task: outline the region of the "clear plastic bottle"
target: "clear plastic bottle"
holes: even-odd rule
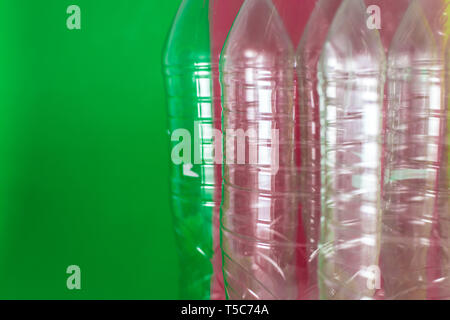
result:
[[[211,44],[212,60],[213,88],[214,96],[213,100],[214,108],[214,126],[216,130],[222,132],[222,107],[219,68],[220,56],[229,31],[236,16],[244,0],[211,0],[210,11]],[[225,299],[225,293],[222,269],[222,257],[220,245],[220,206],[217,206],[214,212],[213,222],[214,226],[214,255],[213,262],[215,279],[213,282],[212,295],[212,299],[219,300]],[[217,203],[220,203],[222,194],[222,161],[215,161],[215,177],[216,183],[215,198]],[[222,159],[222,141],[220,138],[220,143],[215,143],[215,159]]]
[[[333,21],[324,46],[319,65],[319,86],[321,117],[322,162],[321,169],[322,223],[319,257],[319,286],[321,299],[372,299],[379,285],[376,278],[379,259],[381,211],[380,205],[381,171],[381,141],[383,97],[386,61],[383,47],[377,30],[367,28],[366,7],[362,0],[344,0]]]
[[[443,299],[450,300],[450,205],[449,201],[450,197],[450,119],[450,42],[448,41],[449,31],[447,29],[447,47],[445,52],[446,62],[446,93],[444,103],[446,106],[446,127],[444,131],[445,144],[442,153],[442,165],[441,169],[439,193],[439,200],[438,204],[440,213],[439,218],[439,231],[441,243],[440,253],[441,259],[440,263],[441,277],[445,282],[441,286],[439,292],[439,298]],[[450,11],[450,7],[446,10]]]
[[[221,59],[221,77],[223,100],[223,127],[226,144],[224,148],[223,193],[221,210],[223,263],[226,291],[229,299],[296,299],[298,295],[295,254],[296,245],[297,207],[295,184],[295,168],[293,152],[294,136],[293,102],[294,92],[294,49],[282,21],[270,0],[245,0],[226,42]],[[242,133],[248,133],[244,140]]]
[[[318,298],[317,277],[317,261],[321,214],[320,195],[321,178],[320,173],[320,115],[317,70],[319,60],[329,27],[342,0],[319,0],[316,5],[311,15],[297,50],[297,62],[299,105],[300,149],[300,161],[299,168],[301,213],[305,237],[307,239],[306,248],[308,275],[306,297],[310,299]]]
[[[176,17],[168,40],[164,62],[168,99],[169,129],[172,143],[171,176],[171,195],[175,229],[179,252],[181,272],[180,293],[181,299],[210,299],[212,269],[212,221],[213,211],[216,204],[214,197],[215,183],[213,157],[213,142],[212,135],[213,123],[212,84],[209,21],[209,0],[183,0]]]
[[[444,102],[445,84],[445,63],[440,39],[436,39],[420,1],[413,0],[404,17],[393,40],[389,53],[388,68],[388,105],[386,139],[386,151],[383,193],[383,208],[382,249],[381,263],[386,299],[414,299],[439,298],[440,293],[435,292],[434,285],[440,286],[448,282],[440,273],[439,254],[447,255],[450,248],[443,246],[444,235],[440,235],[439,226],[448,228],[448,207],[445,203],[448,199],[448,186],[445,187],[444,157],[447,114],[447,106]],[[423,2],[429,11],[431,3]]]

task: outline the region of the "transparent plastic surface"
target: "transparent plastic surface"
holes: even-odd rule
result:
[[[438,207],[441,213],[439,219],[440,221],[439,230],[442,240],[439,242],[442,243],[440,251],[442,257],[440,263],[441,278],[444,278],[447,284],[450,279],[450,253],[448,249],[450,246],[450,226],[447,218],[450,214],[450,204],[449,202],[450,194],[450,123],[450,44],[448,41],[449,31],[449,25],[447,20],[446,37],[447,35],[447,44],[445,52],[446,62],[446,94],[444,100],[446,107],[446,115],[447,119],[444,137],[445,141],[445,145],[442,151],[442,162],[439,185]],[[439,297],[449,299],[450,291],[447,285],[439,291]],[[450,10],[449,3],[447,3],[447,17]]]
[[[381,208],[380,204],[381,188],[381,142],[383,95],[386,59],[378,31],[367,27],[366,6],[362,0],[344,0],[333,21],[324,47],[319,65],[319,85],[321,116],[321,153],[322,159],[321,176],[322,224],[318,269],[320,297],[324,299],[374,299],[377,287],[372,282],[373,270],[378,268],[380,248]]]
[[[390,49],[387,74],[389,83],[386,140],[386,146],[383,195],[383,217],[381,269],[386,299],[450,299],[449,258],[449,221],[448,194],[448,148],[447,133],[448,109],[445,97],[446,87],[445,83],[444,26],[444,11],[446,2],[441,0],[421,1],[413,0],[395,36]]]
[[[210,9],[211,48],[212,54],[213,91],[214,93],[214,128],[221,132],[222,130],[222,107],[219,68],[220,55],[230,29],[234,20],[237,15],[244,0],[211,0]],[[225,299],[225,293],[222,269],[222,257],[220,245],[220,206],[216,206],[213,219],[214,223],[214,255],[213,262],[215,279],[213,282],[212,295],[212,299]],[[222,188],[222,163],[215,162],[215,178],[217,187],[215,193],[216,204],[221,202]],[[215,149],[214,151],[216,159],[222,159],[222,137],[215,139]]]
[[[168,98],[169,132],[171,136],[171,193],[175,232],[179,251],[181,275],[180,282],[180,298],[185,299],[210,299],[211,281],[213,271],[211,261],[213,253],[212,216],[216,203],[214,197],[215,183],[213,157],[213,140],[211,135],[213,126],[212,85],[211,60],[209,32],[209,13],[208,0],[183,0],[176,17],[168,41],[164,64]]]
[[[169,117],[173,152],[183,140],[177,129],[183,128],[192,138],[189,161],[185,152],[181,153],[182,161],[172,165],[172,200],[182,267],[182,297],[189,299],[418,299],[450,299],[449,136],[450,49],[448,43],[448,0],[212,0],[184,0],[170,36],[165,61],[169,98]]]
[[[294,49],[288,34],[276,9],[270,0],[246,0],[243,5],[228,37],[221,59],[223,106],[223,131],[225,136],[222,205],[221,209],[223,264],[227,297],[233,299],[296,299],[298,295],[296,264],[297,191],[295,187],[294,138]],[[242,133],[248,134],[243,138]]]
[[[302,218],[304,233],[306,240],[307,271],[308,277],[305,287],[309,288],[305,298],[312,299],[318,298],[317,277],[317,263],[321,213],[320,194],[321,181],[320,170],[320,115],[317,70],[319,60],[329,27],[342,0],[319,0],[316,5],[311,15],[297,50],[297,63],[299,106],[300,148],[299,179],[300,203],[301,209],[300,214]]]
[[[298,73],[294,71],[294,80],[295,92],[294,101],[295,105],[294,112],[294,120],[295,124],[294,133],[295,140],[294,153],[296,168],[296,179],[298,194],[297,231],[296,248],[297,246],[296,257],[299,293],[298,299],[315,299],[317,295],[317,285],[311,276],[317,272],[312,273],[310,252],[308,250],[308,244],[307,227],[304,226],[305,219],[302,219],[302,205],[301,201],[302,189],[300,178],[302,167],[302,143],[303,138],[301,131],[301,116],[299,107],[301,98],[298,84],[299,82]],[[283,13],[288,12],[281,16],[285,22],[295,48],[299,45],[300,41],[304,34],[312,13],[318,1],[316,0],[308,0],[300,1],[292,0],[297,5],[291,6],[286,6]],[[295,29],[292,25],[296,25]]]

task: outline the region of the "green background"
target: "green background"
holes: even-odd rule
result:
[[[168,167],[169,156],[165,97],[161,66],[163,46],[180,0],[0,0],[0,299],[174,299],[178,297],[178,265],[169,204]],[[73,264],[81,266],[81,291],[66,289],[66,267]],[[75,4],[81,8],[81,30],[67,30],[67,6]]]

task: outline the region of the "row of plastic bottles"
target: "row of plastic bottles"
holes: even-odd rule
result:
[[[175,227],[180,250],[183,298],[194,299],[341,299],[450,299],[450,232],[448,147],[449,143],[448,78],[450,67],[450,49],[446,50],[447,32],[446,11],[449,0],[280,0],[183,0],[169,39],[165,61],[169,102],[169,126],[172,144],[172,199]],[[301,39],[296,51],[293,45]]]

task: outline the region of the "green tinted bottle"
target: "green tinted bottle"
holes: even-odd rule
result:
[[[209,25],[209,0],[183,0],[176,17],[168,41],[164,62],[168,99],[169,131],[171,143],[171,196],[175,228],[181,265],[181,285],[180,290],[182,299],[209,299],[212,274],[212,216],[215,205],[214,196],[213,125],[212,82]]]

